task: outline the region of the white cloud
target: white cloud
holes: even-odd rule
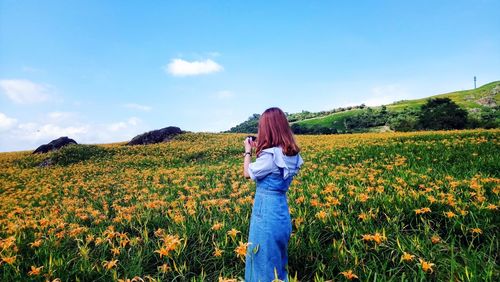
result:
[[[76,113],[70,112],[63,112],[55,111],[47,114],[48,118],[52,120],[64,120],[72,118],[76,115]]]
[[[410,94],[403,88],[398,85],[392,84],[391,85],[377,86],[372,88],[371,91],[372,95],[368,98],[361,102],[367,106],[376,106],[388,104],[402,99],[406,99]]]
[[[86,123],[81,121],[75,113],[65,112],[52,112],[45,115],[45,117],[35,122],[19,122],[0,113],[0,145],[0,151],[29,150],[33,150],[39,146],[47,143],[54,139],[64,136],[74,139],[77,143],[84,144],[96,144],[127,141],[133,137],[146,131],[151,129],[145,127],[141,119],[134,117],[130,117],[122,121],[107,123]],[[72,117],[67,120],[60,117]]]
[[[220,91],[216,93],[216,97],[219,99],[229,99],[234,97],[234,93],[230,91],[226,90],[221,90],[223,91]]]
[[[14,126],[17,122],[18,121],[14,118],[11,118],[0,112],[0,131],[4,131],[9,129]]]
[[[145,111],[149,111],[153,108],[150,106],[143,105],[132,103],[128,103],[123,105],[123,107],[124,107],[137,110]]]
[[[191,61],[191,62],[180,59],[174,59],[165,67],[165,71],[172,75],[177,76],[189,76],[207,74],[219,72],[223,70],[223,67],[211,59],[207,59],[203,61]]]
[[[108,130],[112,131],[116,131],[123,130],[131,126],[135,126],[139,124],[141,121],[140,119],[135,117],[132,117],[127,120],[128,121],[123,121],[110,124],[107,127]]]
[[[49,91],[50,93],[50,87],[46,85],[35,83],[29,80],[23,79],[7,79],[3,80],[0,80],[0,87],[10,100],[16,103],[22,104],[35,103],[46,101],[50,98]]]

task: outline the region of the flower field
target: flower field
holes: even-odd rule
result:
[[[0,281],[239,281],[244,275],[244,261],[248,232],[255,183],[242,177],[244,134],[187,133],[176,137],[174,141],[163,144],[130,147],[120,144],[69,146],[46,155],[33,155],[29,152],[0,153]],[[342,281],[352,279],[370,281],[499,281],[500,187],[500,130],[465,130],[400,133],[376,133],[333,135],[296,135],[305,163],[287,193],[293,228],[289,246],[289,273],[291,281]],[[49,156],[54,163],[46,167],[39,166]]]

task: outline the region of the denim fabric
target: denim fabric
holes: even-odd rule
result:
[[[257,180],[256,186],[257,186],[251,215],[249,233],[249,245],[247,249],[245,267],[245,281],[250,282],[256,281],[269,282],[275,279],[275,270],[276,268],[277,278],[287,282],[288,244],[292,229],[291,219],[288,207],[286,192],[292,180],[293,176],[283,179],[281,174],[272,173],[260,180]]]

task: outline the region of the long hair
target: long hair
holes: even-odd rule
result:
[[[300,148],[297,144],[294,136],[287,119],[283,111],[276,107],[272,107],[265,110],[259,119],[257,139],[256,155],[258,156],[263,149],[274,147],[281,147],[284,154],[288,156],[293,156],[300,152]]]

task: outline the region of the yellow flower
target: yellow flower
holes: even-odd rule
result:
[[[436,265],[433,263],[427,262],[424,260],[419,258],[420,264],[422,268],[423,271],[426,272],[432,273],[433,271],[432,266]]]
[[[349,280],[356,279],[359,277],[353,273],[352,270],[350,270],[346,271],[340,272],[343,276]]]
[[[39,275],[43,266],[38,267],[32,266],[31,267],[31,271],[30,271],[27,273],[31,276]]]
[[[241,232],[237,230],[233,228],[226,233],[229,235],[234,239],[238,233],[239,233]]]
[[[414,260],[412,259],[416,256],[411,254],[410,254],[406,252],[404,252],[401,258],[401,259],[405,261],[409,261]]]
[[[223,255],[222,254],[223,251],[217,247],[216,246],[213,254],[215,257],[219,257]]]

